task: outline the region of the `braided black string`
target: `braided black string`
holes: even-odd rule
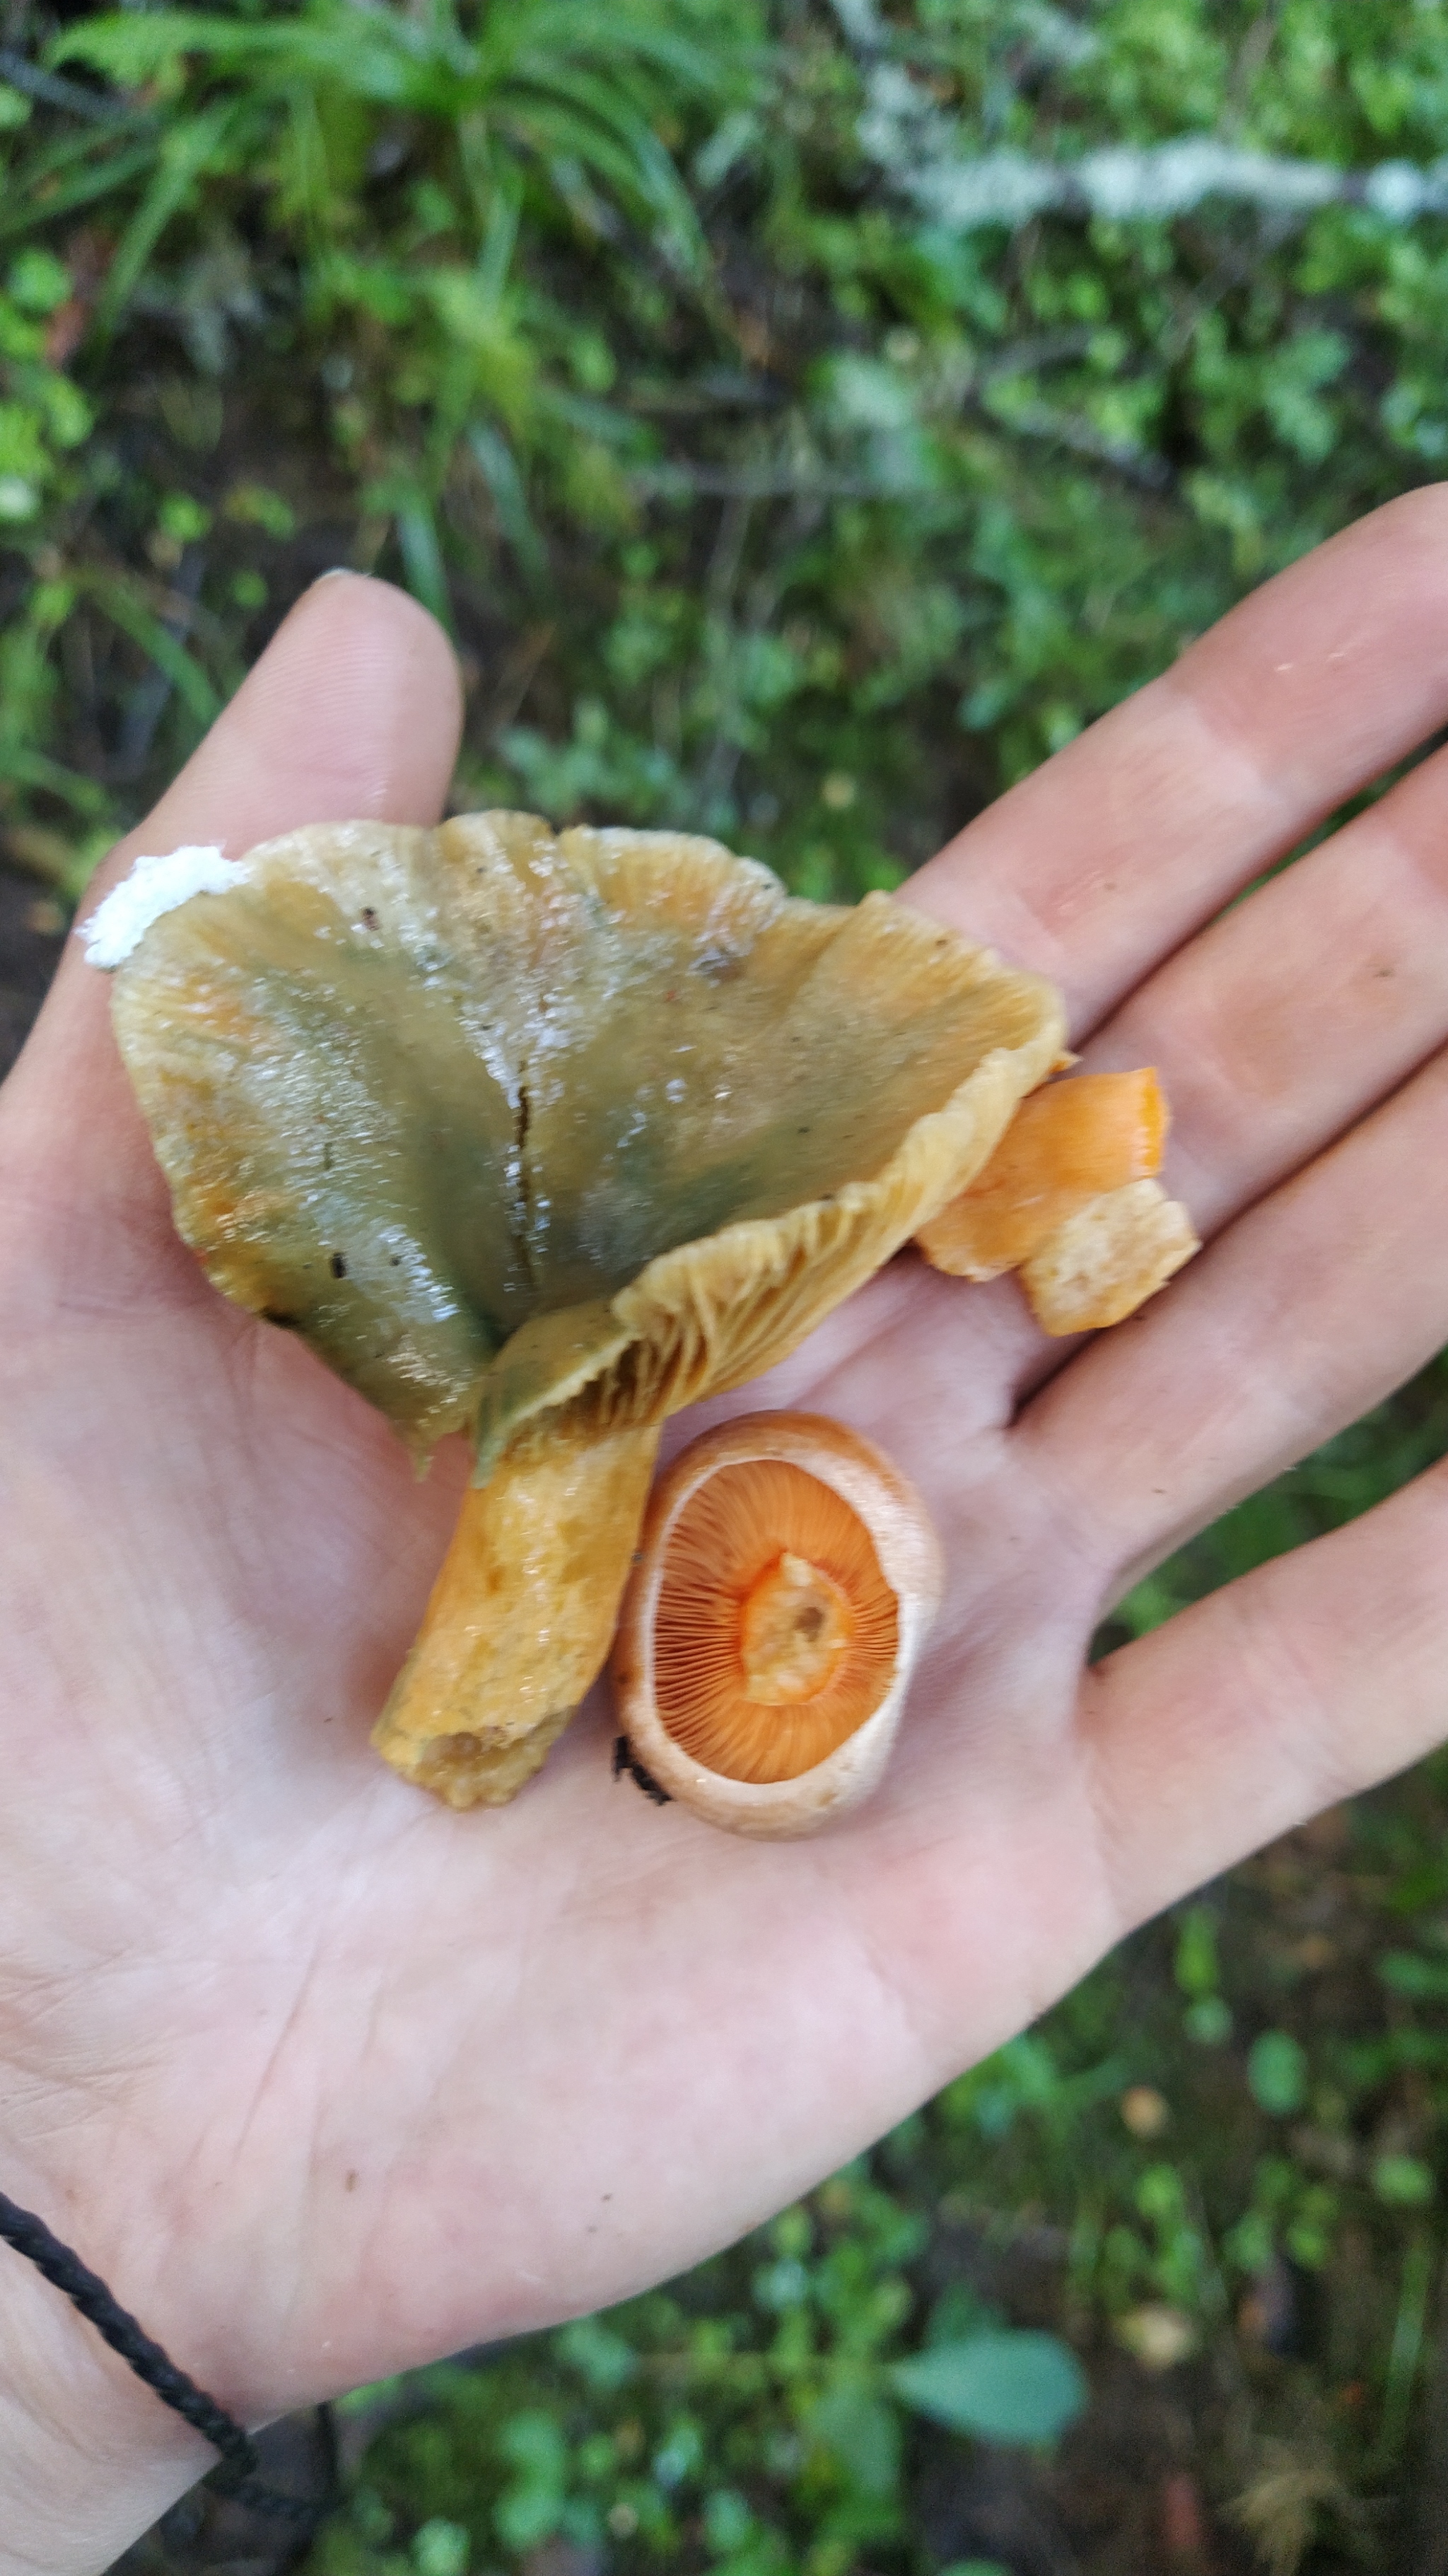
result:
[[[258,2455],[250,2436],[213,2398],[195,2384],[119,2304],[104,2283],[32,2213],[25,2211],[0,2193],[0,2238],[32,2263],[50,2283],[62,2292],[136,2375],[220,2453],[223,2466],[206,2481],[214,2491],[259,2512],[301,2523],[315,2521],[330,2508],[330,2499],[318,2505],[278,2493],[257,2481]]]

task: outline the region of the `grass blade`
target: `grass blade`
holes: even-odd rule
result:
[[[162,144],[156,174],[125,232],[96,307],[94,328],[102,339],[113,331],[168,223],[183,205],[193,185],[210,163],[239,113],[236,102],[228,98],[167,133]]]
[[[169,681],[201,729],[209,726],[220,712],[221,699],[207,676],[176,636],[125,581],[102,577],[87,584],[98,605],[148,656]]]

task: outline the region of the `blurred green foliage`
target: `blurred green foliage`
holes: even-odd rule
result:
[[[921,0],[881,21],[863,1],[618,0],[605,19],[581,0],[383,9],[330,0],[276,9],[245,1],[222,12],[9,13],[51,67],[36,95],[0,89],[0,239],[13,245],[0,312],[0,561],[7,634],[0,775],[19,826],[51,833],[70,877],[184,750],[307,572],[347,559],[402,577],[456,629],[474,682],[463,792],[578,814],[690,823],[746,843],[815,895],[889,882],[992,794],[1161,666],[1253,581],[1448,457],[1441,350],[1448,295],[1446,224],[1343,201],[1294,214],[1209,195],[1175,220],[1047,220],[952,230],[920,210],[916,171],[867,138],[882,69],[935,119],[922,153],[1014,152],[1048,164],[1203,132],[1291,162],[1358,171],[1435,161],[1448,91],[1448,11],[1368,0],[1110,0],[1075,12],[1036,0]]]
[[[337,561],[402,579],[453,629],[469,690],[459,801],[717,831],[819,897],[895,882],[984,802],[1160,668],[1255,581],[1448,460],[1448,222],[1424,193],[1448,119],[1448,0],[610,0],[241,1],[213,11],[64,12],[11,0],[0,27],[0,839],[67,895],[185,754],[304,582]],[[1435,2477],[1433,2306],[1448,2166],[1448,1791],[1432,1766],[1320,1840],[1287,1844],[1132,1942],[1042,2023],[745,2246],[628,2308],[349,2400],[350,2502],[313,2553],[312,2576],[582,2576],[600,2566],[816,2576],[1197,2564],[1181,2482],[1239,2517],[1268,2565],[1406,2568],[1416,2480]],[[1139,1634],[1203,1591],[1363,1509],[1448,1447],[1448,1379],[1440,1368],[1206,1534],[1130,1596],[1104,1642]],[[1211,138],[1257,172],[1153,214],[1012,210],[1007,177],[1117,151],[1138,189],[1182,138]],[[945,220],[948,185],[990,160],[996,220]],[[1015,2525],[988,2470],[1014,2461]]]

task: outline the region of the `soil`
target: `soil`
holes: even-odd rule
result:
[[[17,1055],[57,965],[69,916],[35,879],[8,868],[0,868],[0,1077],[8,1072]]]

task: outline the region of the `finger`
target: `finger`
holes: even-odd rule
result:
[[[1075,1028],[1088,1028],[1146,972],[1357,790],[1423,743],[1448,717],[1448,623],[1442,604],[1448,573],[1448,485],[1395,500],[1263,586],[1188,650],[1171,670],[1119,707],[998,802],[911,881],[904,898],[1055,979],[1067,993]]]
[[[1285,1830],[1416,1760],[1448,1733],[1448,1469],[1441,1465],[1358,1521],[1246,1576],[1110,1658],[1086,1678],[1079,1710],[1079,1737],[1093,1786],[1093,1805],[1121,1933]]]
[[[1448,755],[1439,753],[1326,844],[1203,933],[1136,992],[1085,1053],[1091,1065],[1157,1064],[1173,1110],[1168,1177],[1205,1234],[1308,1159],[1411,1074],[1448,1036]]]
[[[1448,1168],[1441,1147],[1448,1107],[1448,1057],[1439,1055],[1382,1108],[1228,1229],[1160,1299],[1079,1356],[1024,1410],[1016,1436],[1097,1557],[1107,1590],[1116,1594],[1184,1539],[1379,1401],[1430,1358],[1448,1334]]]
[[[1310,1159],[1403,1081],[1448,1038],[1448,753],[1427,761],[1327,843],[1201,933],[1134,992],[1082,1050],[1085,1071],[1154,1064],[1161,1073],[1173,1116],[1164,1178],[1205,1238]],[[932,1336],[936,1365],[989,1400],[981,1419],[999,1420],[1077,1348],[1041,1334],[1014,1282],[966,1298],[957,1288],[953,1315],[939,1298],[919,1326]]]
[[[234,857],[262,839],[313,821],[362,817],[429,822],[442,810],[461,726],[459,683],[451,648],[433,620],[403,593],[358,575],[329,576],[306,593],[175,783],[149,817],[119,845],[100,881],[112,882],[140,851],[163,851],[186,843],[215,844]],[[0,1143],[7,1183],[34,1212],[60,1216],[69,1235],[73,1219],[158,1217],[165,1192],[110,1034],[107,979],[88,966],[73,941],[34,1032],[5,1088]],[[79,1260],[81,1247],[70,1241],[64,1258]]]

